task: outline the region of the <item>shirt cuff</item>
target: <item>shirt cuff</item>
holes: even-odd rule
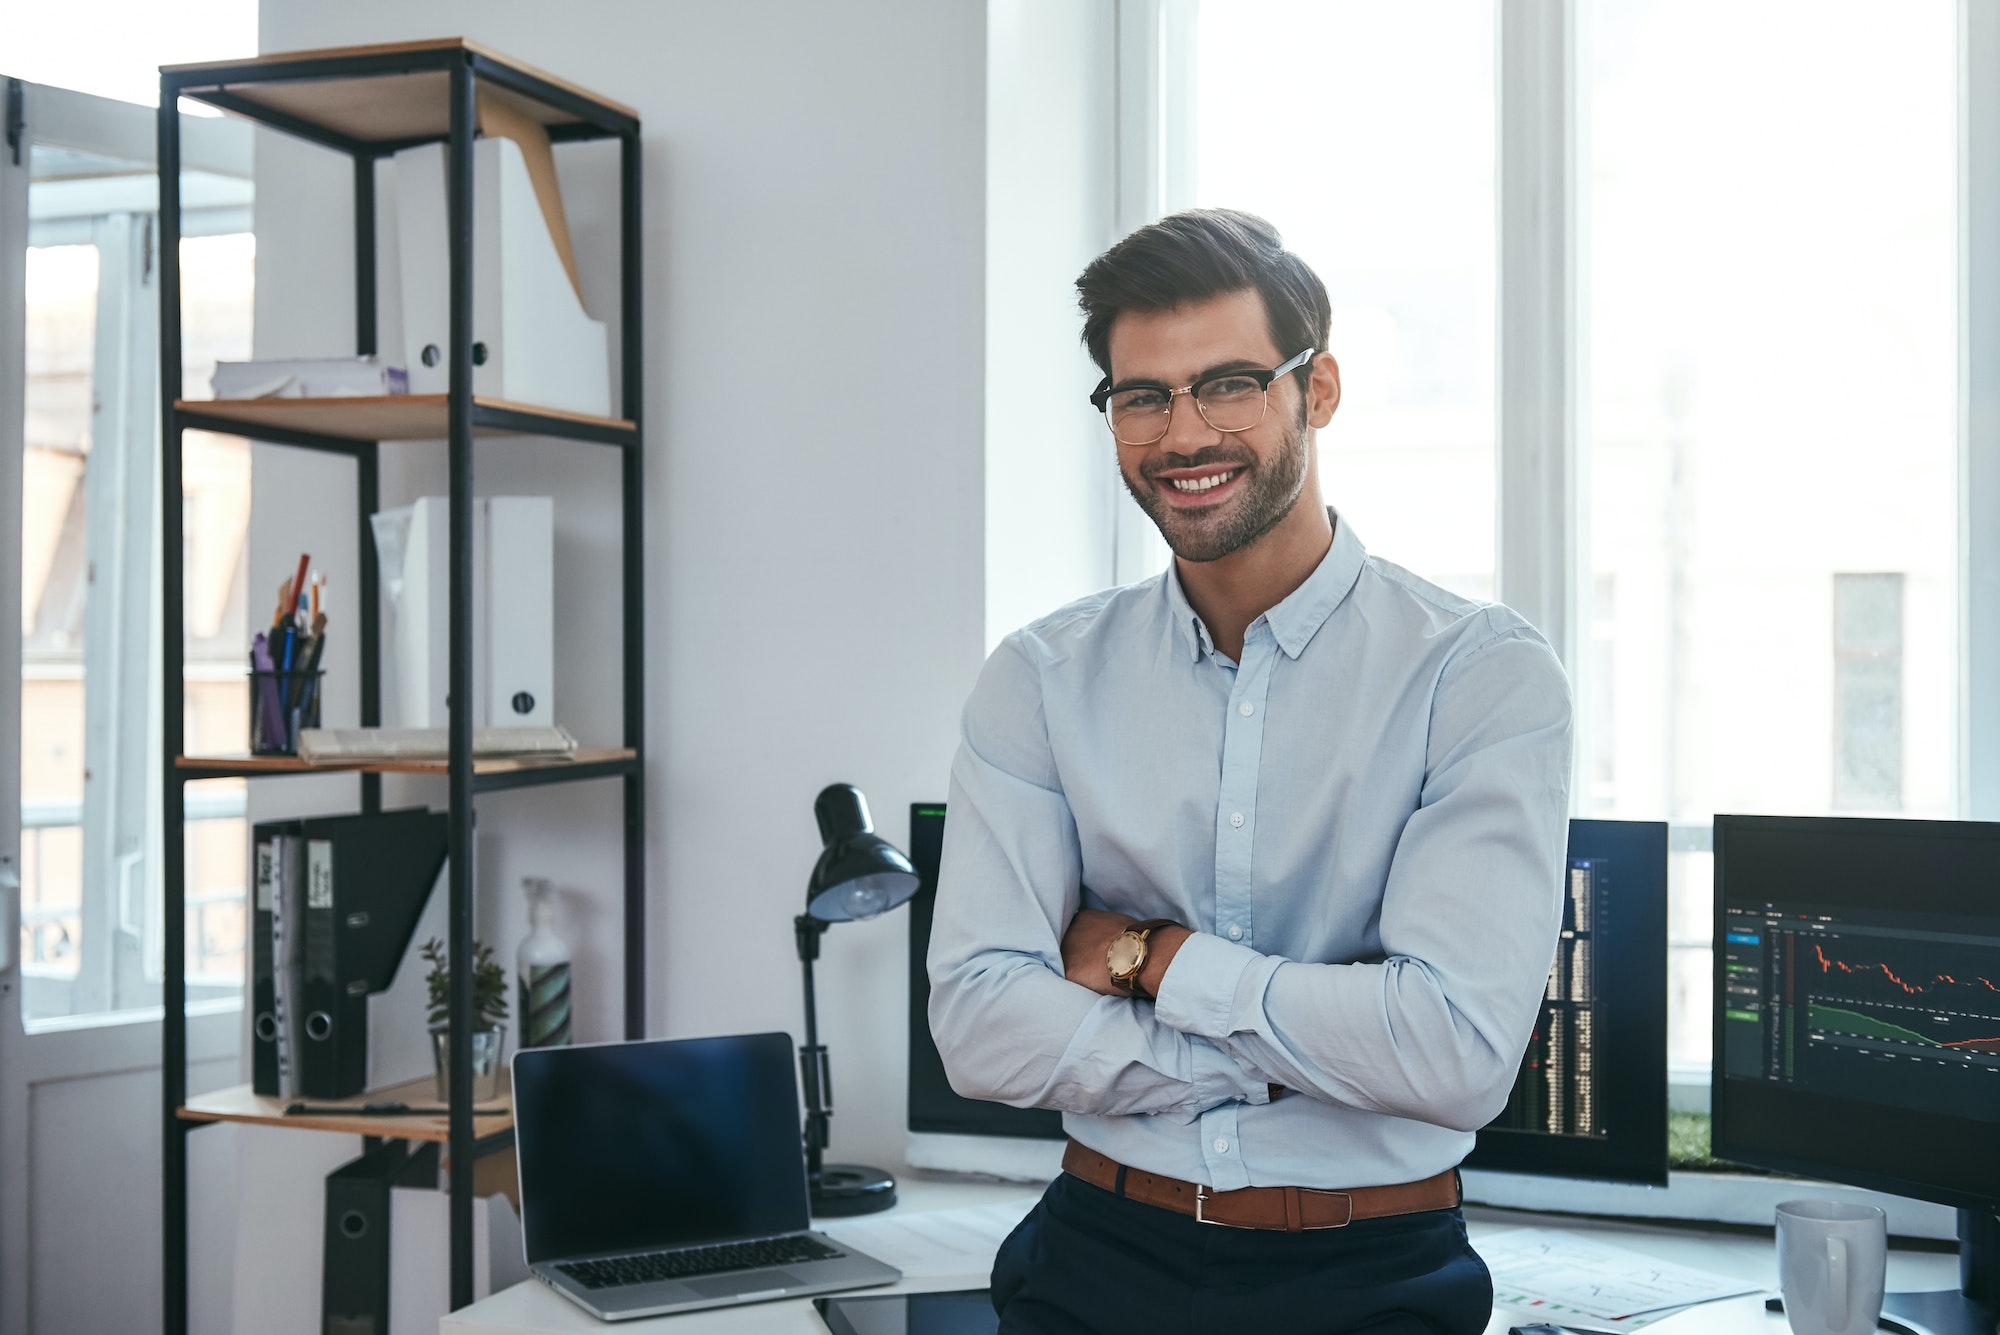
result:
[[[1186,1034],[1217,1040],[1225,1039],[1240,1028],[1234,1015],[1240,986],[1253,968],[1272,973],[1281,961],[1208,933],[1193,933],[1182,943],[1165,973],[1154,1005],[1157,1020]],[[1247,992],[1260,996],[1268,976]]]
[[[1234,1058],[1210,1041],[1196,1037],[1190,1039],[1192,1058],[1192,1084],[1195,1094],[1185,1121],[1192,1122],[1211,1109],[1231,1102],[1265,1103],[1269,1101],[1269,1085],[1262,1075],[1245,1071]]]

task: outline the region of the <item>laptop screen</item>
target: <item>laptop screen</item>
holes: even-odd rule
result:
[[[780,1234],[809,1228],[809,1210],[792,1040],[782,1032],[765,1034],[525,1050],[516,1055],[512,1067],[521,1199],[527,1258],[531,1262]]]

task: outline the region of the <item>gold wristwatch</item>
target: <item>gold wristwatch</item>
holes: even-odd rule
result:
[[[1152,999],[1138,987],[1139,976],[1149,957],[1151,935],[1162,927],[1181,925],[1170,919],[1156,918],[1136,923],[1114,938],[1107,950],[1106,957],[1110,982],[1115,989],[1129,996]]]

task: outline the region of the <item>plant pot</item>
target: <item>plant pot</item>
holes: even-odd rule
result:
[[[491,1102],[498,1097],[499,1060],[505,1038],[505,1025],[475,1031],[471,1034],[472,1082],[472,1102],[477,1103]],[[449,1031],[447,1026],[435,1026],[430,1029],[436,1066],[436,1086],[439,1100],[448,1102],[450,1098],[450,1070]]]

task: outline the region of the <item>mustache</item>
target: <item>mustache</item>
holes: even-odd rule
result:
[[[1255,455],[1245,447],[1238,446],[1216,445],[1203,448],[1191,456],[1168,454],[1148,459],[1140,468],[1140,475],[1150,481],[1165,471],[1225,465],[1255,468]]]

